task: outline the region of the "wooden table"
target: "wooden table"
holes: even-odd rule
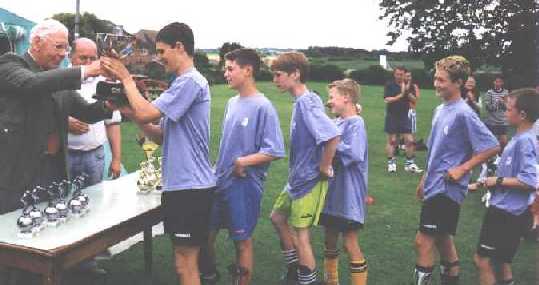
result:
[[[14,211],[0,216],[0,265],[19,269],[43,275],[43,284],[50,285],[60,284],[62,279],[62,273],[82,261],[95,256],[109,247],[138,233],[144,232],[144,248],[145,270],[148,285],[152,283],[152,226],[158,223],[162,220],[161,214],[160,195],[154,193],[145,195],[137,194],[136,187],[137,174],[133,173],[112,181],[107,181],[83,190],[90,198],[90,212],[81,218],[72,218],[65,223],[57,227],[46,227],[37,237],[24,239],[17,236],[18,231],[16,220],[21,215],[21,210]],[[42,210],[44,205],[39,205]]]

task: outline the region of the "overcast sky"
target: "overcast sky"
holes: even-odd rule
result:
[[[174,21],[185,22],[193,28],[197,48],[216,48],[226,41],[236,41],[247,47],[260,48],[264,47],[285,48],[305,48],[309,46],[336,46],[369,49],[388,49],[394,51],[407,50],[407,45],[404,39],[391,46],[386,46],[387,21],[377,20],[381,13],[378,4],[379,0],[342,0],[320,1],[294,0],[274,0],[270,1],[244,0],[213,1],[203,0],[186,1],[172,0],[135,1],[117,0],[81,0],[81,13],[89,12],[123,26],[129,33],[134,33],[141,29],[159,30],[162,26]],[[75,0],[0,0],[0,7],[33,21],[37,22],[59,12],[75,12]]]

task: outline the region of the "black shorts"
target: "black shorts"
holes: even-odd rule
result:
[[[509,126],[499,125],[486,125],[488,129],[492,132],[492,134],[496,136],[507,135],[508,127]]]
[[[356,221],[351,220],[344,218],[322,213],[319,219],[319,224],[327,228],[334,230],[338,232],[343,232],[356,231],[363,228],[363,224]]]
[[[174,244],[184,246],[201,246],[207,243],[209,231],[209,223],[210,211],[213,199],[214,192],[213,188],[209,189],[184,190],[174,191],[167,191],[163,192],[161,200],[163,215],[164,229],[165,233],[169,234]]]
[[[408,117],[408,113],[400,114],[392,114],[386,113],[385,120],[384,131],[388,134],[408,134],[412,133],[412,127],[410,123],[410,121]]]
[[[531,227],[533,220],[530,210],[526,210],[523,214],[516,216],[495,207],[489,207],[485,216],[481,229],[479,241],[477,249],[477,255],[484,257],[488,257],[498,262],[505,263],[511,263],[520,243],[520,240]]]
[[[419,231],[425,234],[432,235],[455,235],[456,233],[460,211],[460,205],[443,194],[439,194],[423,202],[420,215],[419,227]]]

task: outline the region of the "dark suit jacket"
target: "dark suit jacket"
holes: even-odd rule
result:
[[[24,190],[30,190],[40,171],[40,167],[47,145],[47,138],[51,123],[59,134],[63,148],[61,154],[65,160],[63,170],[67,178],[65,158],[65,149],[67,149],[67,117],[70,115],[88,123],[92,123],[111,117],[111,112],[104,108],[102,101],[89,105],[75,90],[80,89],[81,83],[81,73],[80,68],[72,68],[43,71],[27,53],[23,57],[11,53],[0,56],[0,213],[12,210],[20,206],[19,199]]]

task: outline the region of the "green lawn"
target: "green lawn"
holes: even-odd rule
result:
[[[358,70],[363,70],[367,68],[372,65],[379,65],[379,59],[350,58],[326,57],[314,57],[310,59],[312,63],[321,64],[327,64],[336,65],[345,70],[351,69]],[[411,60],[393,60],[388,56],[388,61],[391,66],[404,66],[410,69],[423,69],[424,65],[423,61],[410,59]]]
[[[362,91],[363,116],[367,123],[370,162],[369,181],[369,193],[375,197],[376,203],[370,207],[365,229],[360,233],[360,244],[369,264],[369,284],[383,285],[392,284],[409,284],[415,262],[414,241],[420,205],[415,199],[415,190],[419,177],[403,172],[403,157],[399,158],[398,173],[394,175],[388,175],[385,171],[386,158],[384,152],[385,136],[383,132],[384,106],[382,99],[382,86],[363,86]],[[255,243],[255,266],[253,284],[260,285],[277,284],[283,265],[277,237],[268,218],[274,199],[282,189],[287,177],[287,159],[272,163],[263,200],[262,215],[254,235]],[[461,285],[476,284],[476,273],[472,260],[477,241],[484,208],[480,203],[480,194],[471,194],[467,199],[463,206],[456,240],[462,266]],[[143,284],[143,249],[140,244],[102,264],[110,273],[107,284]],[[154,284],[178,284],[174,272],[171,245],[167,237],[154,238]],[[514,261],[514,274],[518,284],[535,285],[536,245],[524,241]],[[213,86],[211,153],[213,161],[216,157],[220,132],[220,124],[225,101],[235,93],[223,85]],[[292,100],[287,94],[281,94],[269,83],[260,83],[259,87],[273,102],[279,112],[283,134],[288,134]],[[418,138],[425,138],[429,133],[432,109],[439,103],[432,90],[424,90],[418,106]],[[138,162],[143,158],[142,152],[134,143],[135,127],[125,123],[122,127],[123,137],[123,161],[129,171],[136,170]],[[225,232],[222,232],[218,242],[218,262],[221,273],[225,273],[234,256],[234,249]],[[318,268],[322,270],[323,235],[321,229],[313,229],[313,242],[318,261]],[[342,253],[340,265],[342,285],[348,284],[347,257]],[[309,86],[326,96],[325,83],[313,83]],[[418,164],[423,167],[425,153],[421,151],[418,155]],[[225,275],[220,284],[230,284],[229,277]]]

